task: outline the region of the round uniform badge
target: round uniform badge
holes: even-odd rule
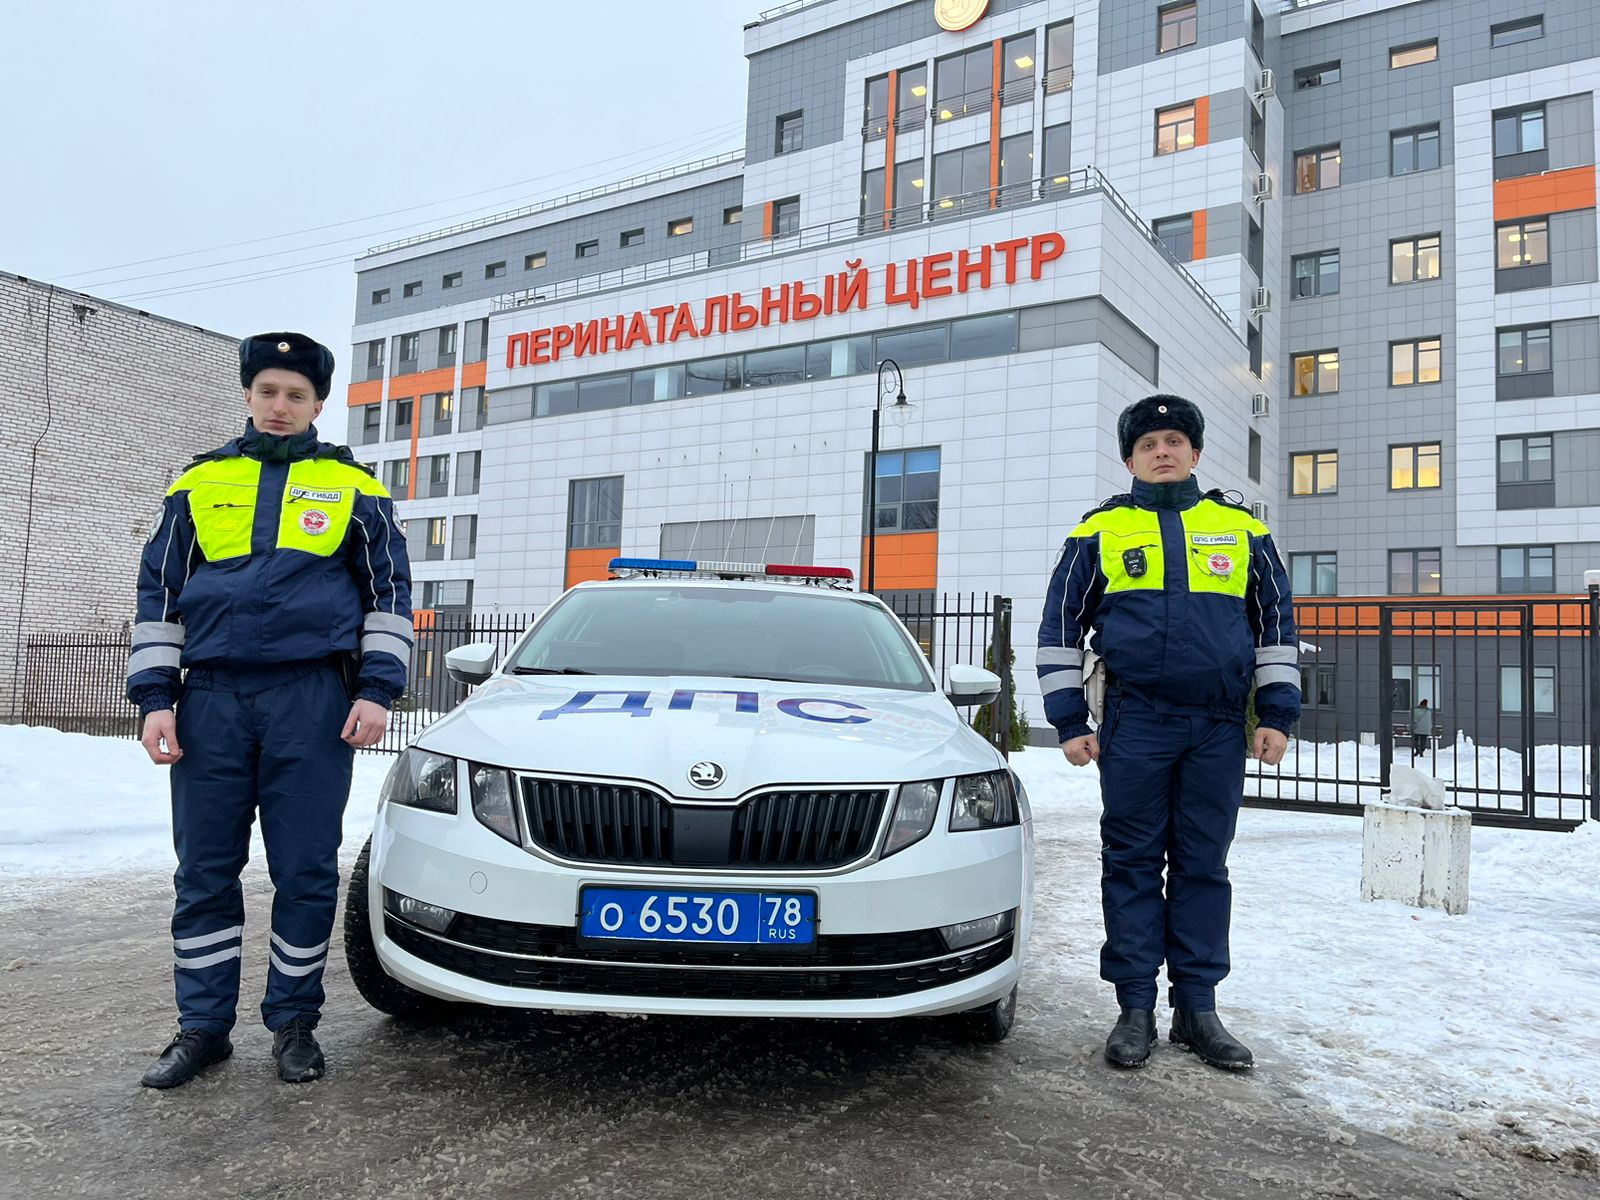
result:
[[[330,519],[327,513],[319,509],[308,509],[301,513],[299,520],[300,527],[306,534],[315,536],[325,534],[328,530],[330,523]]]
[[[1233,562],[1230,556],[1224,553],[1217,552],[1210,555],[1208,559],[1208,566],[1213,575],[1224,576],[1230,574],[1233,568]]]

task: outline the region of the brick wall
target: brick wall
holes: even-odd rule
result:
[[[78,632],[120,633],[134,616],[137,562],[164,490],[195,453],[214,447],[241,431],[245,414],[237,378],[237,339],[0,272],[0,509],[6,516],[0,560],[0,720],[20,713],[19,650],[33,634]]]

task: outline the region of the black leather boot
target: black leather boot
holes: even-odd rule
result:
[[[192,1029],[180,1031],[166,1048],[144,1073],[140,1084],[145,1087],[167,1089],[178,1087],[192,1079],[208,1067],[229,1057],[234,1049],[226,1034]]]
[[[1194,1012],[1179,1009],[1174,1011],[1169,1039],[1172,1043],[1192,1052],[1208,1064],[1225,1070],[1243,1070],[1253,1068],[1254,1062],[1252,1052],[1228,1032],[1214,1011]]]
[[[1153,1011],[1122,1007],[1117,1021],[1106,1042],[1104,1054],[1107,1061],[1113,1065],[1125,1068],[1141,1067],[1148,1061],[1156,1034],[1156,1027]]]
[[[314,1036],[315,1023],[305,1018],[296,1018],[275,1032],[272,1051],[280,1079],[287,1083],[300,1083],[315,1080],[324,1073],[325,1061],[323,1054]]]

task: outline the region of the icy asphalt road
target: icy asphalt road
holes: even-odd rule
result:
[[[165,948],[170,885],[158,878],[122,876],[0,904],[0,1197],[285,1198],[715,1197],[1377,1197],[1594,1198],[1594,1177],[1478,1150],[1436,1155],[1341,1126],[1291,1087],[1292,1066],[1257,1040],[1262,1069],[1244,1078],[1215,1072],[1163,1044],[1148,1070],[1114,1074],[1099,1058],[1106,1006],[1097,980],[1060,982],[1037,969],[1027,982],[1016,1031],[1001,1047],[953,1045],[927,1024],[736,1023],[482,1013],[437,1030],[400,1025],[364,1007],[334,954],[323,1031],[331,1072],[319,1083],[289,1088],[273,1077],[267,1033],[243,1010],[233,1059],[171,1094],[140,1089],[136,1080],[169,1031],[170,977]],[[257,931],[271,894],[263,872],[247,874],[248,905]],[[260,996],[264,951],[246,960],[244,994]]]

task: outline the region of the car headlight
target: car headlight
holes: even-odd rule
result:
[[[903,784],[899,788],[892,821],[881,857],[886,857],[919,841],[931,831],[939,803],[942,780],[932,780]]]
[[[470,769],[472,808],[475,816],[484,826],[514,844],[521,845],[515,814],[513,778],[507,769],[472,763]]]
[[[381,794],[382,802],[449,814],[457,813],[456,774],[456,759],[415,748],[409,748],[400,755],[385,780]]]
[[[1018,824],[1018,808],[1013,780],[1008,770],[958,777],[953,782],[953,801],[949,830],[954,831],[969,831],[1006,827]]]

